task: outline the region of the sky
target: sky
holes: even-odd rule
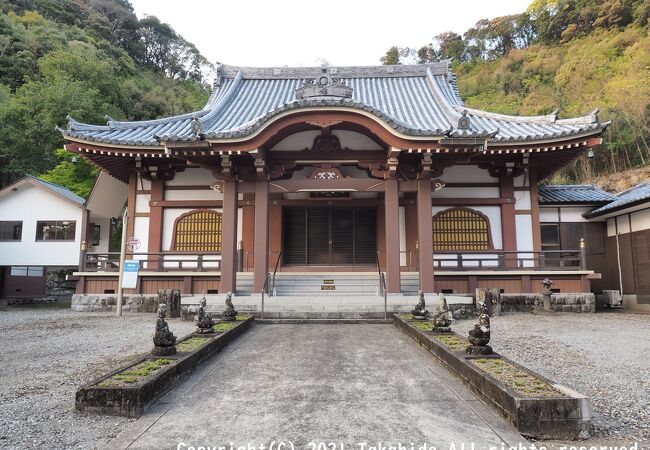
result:
[[[186,39],[194,44],[209,61],[240,66],[311,66],[326,63],[333,65],[380,65],[379,58],[392,46],[417,48],[428,43],[434,35],[446,31],[454,31],[461,34],[481,19],[523,12],[532,0],[392,0],[388,3],[384,0],[332,0],[320,1],[270,0],[263,1],[253,0],[216,1],[202,0],[131,0],[137,16],[152,15],[169,24]]]

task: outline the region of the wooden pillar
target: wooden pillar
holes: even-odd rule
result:
[[[512,174],[507,174],[503,173],[500,178],[500,197],[507,201],[501,204],[501,221],[503,250],[506,252],[517,251],[516,234],[516,222],[514,196],[514,182]],[[516,255],[506,255],[504,260],[506,267],[516,267],[517,262]]]
[[[127,203],[128,218],[127,221],[127,238],[133,237],[134,235],[135,215],[136,207],[137,187],[138,177],[137,173],[131,173],[129,176]]]
[[[399,193],[398,180],[394,178],[385,179],[385,205],[384,209],[385,217],[385,239],[386,261],[386,273],[387,291],[390,293],[397,293],[401,292],[400,281],[400,250],[399,227]]]
[[[540,216],[538,192],[538,183],[537,168],[535,164],[530,164],[529,167],[530,199],[531,205],[532,232],[533,236],[533,250],[536,252],[541,252],[541,235]]]
[[[237,228],[238,206],[237,181],[227,180],[223,182],[223,212],[222,235],[221,285],[220,289],[223,293],[236,291],[237,255]]]
[[[432,194],[431,179],[427,177],[417,180],[417,216],[419,249],[418,258],[420,289],[425,293],[434,293],[433,247],[432,226]]]
[[[149,223],[148,246],[147,253],[158,253],[162,251],[163,212],[163,207],[157,204],[164,200],[164,180],[152,179],[151,184],[150,202]],[[148,268],[158,268],[159,264],[158,257],[153,256],[149,258]]]
[[[243,254],[243,271],[250,272],[254,266],[254,260],[252,252],[254,248],[254,226],[255,222],[254,199],[254,194],[248,193],[243,194],[244,205],[242,208],[242,232]]]
[[[81,272],[85,271],[86,259],[86,254],[91,243],[89,237],[89,227],[90,211],[84,207],[82,210],[81,237],[80,245],[79,266],[79,271]]]
[[[254,281],[253,292],[258,293],[262,292],[268,273],[268,250],[269,244],[268,240],[269,220],[269,186],[267,180],[255,182],[255,219],[254,258],[255,262],[254,269]]]

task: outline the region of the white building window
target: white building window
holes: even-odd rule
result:
[[[71,241],[75,239],[76,221],[38,221],[36,229],[36,241],[43,241],[55,240],[59,241]]]
[[[0,241],[21,241],[22,237],[22,221],[0,221]]]
[[[44,273],[44,268],[37,266],[12,266],[10,272],[10,276],[21,276],[38,277],[42,277]]]

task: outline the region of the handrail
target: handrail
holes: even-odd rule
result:
[[[582,250],[569,250],[521,251],[488,250],[484,251],[434,251],[433,258],[434,268],[438,269],[461,270],[481,269],[486,270],[513,270],[517,269],[540,270],[550,269],[559,270],[577,270],[584,269],[585,257]]]
[[[137,260],[139,265],[139,270],[146,271],[158,271],[163,272],[171,270],[188,271],[196,271],[200,272],[204,271],[221,269],[221,252],[136,252],[128,253],[128,257]],[[118,272],[120,264],[120,252],[87,252],[80,268],[82,271],[101,272]]]
[[[283,250],[281,250],[278,255],[272,276],[271,285],[271,295],[274,296],[275,294],[275,285],[276,275],[283,252]]]
[[[380,252],[376,252],[376,260],[378,272],[379,290],[379,294],[383,297],[384,301],[384,317],[385,321],[388,317],[387,306],[387,296],[386,283],[384,274],[381,270],[380,260],[379,255]]]

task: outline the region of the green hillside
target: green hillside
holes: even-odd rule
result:
[[[555,176],[554,182],[588,182],[615,173],[650,164],[650,40],[648,21],[650,14],[650,0],[537,0],[522,14],[481,21],[461,36],[454,33],[441,33],[430,43],[418,49],[389,49],[381,61],[388,63],[413,60],[424,62],[441,58],[453,58],[461,94],[468,106],[508,114],[546,114],[560,107],[560,117],[584,115],[600,107],[599,119],[613,121],[604,135],[604,143],[597,148],[595,158],[590,161],[584,156]]]
[[[94,179],[95,169],[61,150],[64,141],[54,126],[66,124],[66,115],[83,122],[104,123],[106,114],[117,120],[149,119],[201,109],[210,92],[209,82],[211,66],[192,44],[186,41],[171,28],[153,16],[138,20],[128,0],[34,0],[12,1],[0,0],[0,143],[0,187],[26,174],[41,175],[48,180],[66,185],[80,195],[86,195]]]

